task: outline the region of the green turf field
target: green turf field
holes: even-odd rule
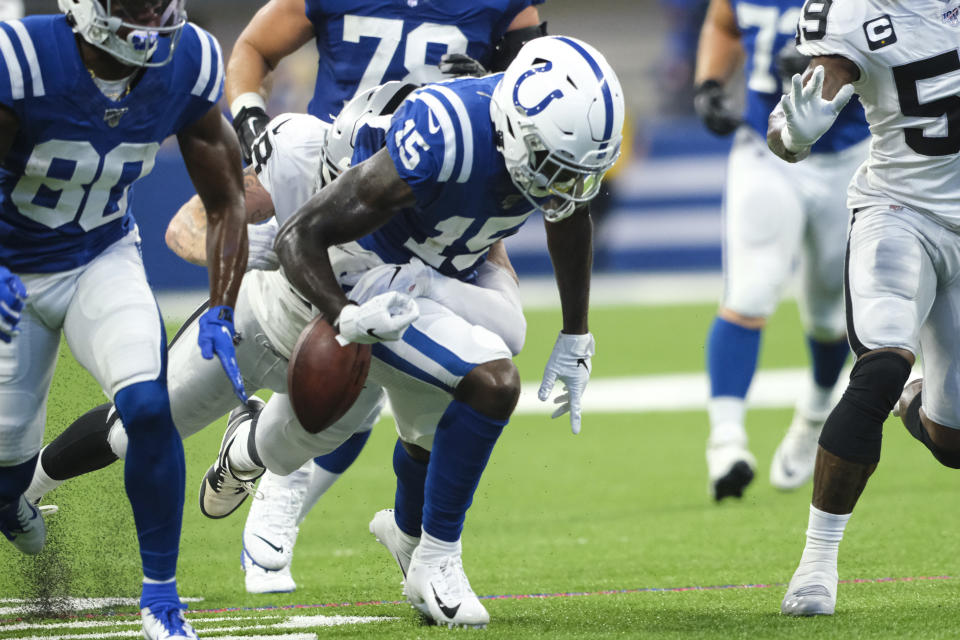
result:
[[[960,519],[954,510],[955,481],[893,418],[887,426],[883,460],[848,527],[840,558],[841,579],[861,582],[841,585],[835,617],[793,620],[779,615],[779,602],[802,548],[810,488],[782,495],[767,483],[768,461],[792,414],[788,408],[750,412],[748,426],[759,475],[743,500],[716,505],[707,500],[705,460],[706,414],[701,411],[585,415],[582,435],[570,436],[568,423],[533,414],[516,417],[498,444],[469,514],[464,539],[465,568],[478,595],[506,597],[484,601],[493,619],[485,635],[506,638],[589,638],[954,637],[960,616],[954,607],[960,595],[959,560],[951,541]],[[222,422],[186,442],[188,481],[179,581],[181,596],[198,598],[191,618],[203,637],[258,636],[297,640],[318,637],[436,637],[467,632],[425,627],[402,600],[399,570],[366,529],[373,512],[393,504],[392,424],[380,422],[362,456],[302,526],[292,570],[300,588],[293,595],[246,595],[239,565],[239,541],[246,509],[222,521],[205,520],[195,504],[201,475],[217,454]],[[0,599],[44,597],[50,611],[63,611],[63,596],[137,597],[139,567],[132,521],[122,487],[122,467],[116,466],[67,484],[47,498],[62,509],[49,519],[51,544],[35,561],[22,559],[5,543],[0,546]],[[597,309],[591,322],[598,344],[594,378],[700,370],[712,306]],[[58,619],[13,612],[0,601],[0,638],[139,638],[135,606],[116,605]],[[101,392],[68,356],[63,355],[50,397],[47,440],[79,413],[103,401]],[[785,304],[765,337],[761,368],[798,367],[806,362],[794,306]],[[529,313],[528,345],[518,361],[524,381],[536,381],[557,332],[557,312]]]

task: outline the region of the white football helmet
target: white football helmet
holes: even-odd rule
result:
[[[321,149],[317,189],[329,183],[350,167],[358,132],[365,125],[377,126],[386,129],[389,125],[392,114],[402,102],[418,86],[398,81],[391,81],[364,91],[351,100],[340,113],[329,128],[324,144]]]
[[[182,29],[188,20],[184,8],[185,0],[58,0],[60,10],[65,13],[73,29],[88,43],[107,52],[119,60],[132,66],[147,67],[160,67],[170,62]],[[158,60],[151,59],[161,38],[170,38],[170,46],[166,56]]]
[[[498,144],[513,183],[532,205],[542,212],[546,220],[556,222],[572,214],[577,205],[593,198],[599,190],[604,173],[610,169],[619,157],[625,109],[622,90],[618,78],[603,56],[591,46],[577,39],[565,36],[548,36],[532,40],[522,47],[494,91],[491,102],[491,116],[498,135]]]

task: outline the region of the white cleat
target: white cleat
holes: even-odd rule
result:
[[[741,498],[744,490],[752,481],[755,474],[756,462],[754,456],[747,450],[745,438],[732,438],[721,441],[708,441],[706,452],[706,457],[708,469],[709,491],[714,500],[719,501],[731,496]]]
[[[44,520],[39,510],[22,495],[17,501],[0,512],[0,533],[8,539],[21,552],[28,555],[36,555],[44,548],[46,537],[46,528]]]
[[[369,532],[375,536],[376,540],[388,550],[398,565],[405,579],[406,578],[412,555],[419,542],[419,538],[407,535],[399,529],[396,523],[393,509],[384,509],[376,513],[369,524]]]
[[[305,478],[303,482],[290,483],[285,479],[268,472],[261,478],[257,491],[257,499],[252,502],[243,533],[243,545],[246,552],[255,564],[269,571],[277,571],[289,567],[299,530],[297,522],[306,492],[309,487],[309,478]]]
[[[184,619],[182,609],[178,606],[160,608],[156,607],[149,607],[141,609],[143,636],[144,640],[198,640],[198,635],[189,623]]]
[[[787,432],[775,451],[770,467],[770,482],[775,488],[786,491],[797,489],[807,483],[813,475],[819,438],[825,419],[808,419],[796,412]]]
[[[463,568],[461,555],[457,554],[427,561],[421,559],[419,546],[412,555],[405,580],[404,593],[410,603],[427,619],[439,625],[450,627],[485,628],[489,621],[489,614],[480,602],[470,585]]]
[[[249,555],[244,549],[241,559],[241,565],[245,575],[245,587],[247,592],[253,594],[280,593],[290,593],[296,591],[296,584],[291,574],[290,566],[288,565],[278,570],[268,570],[255,564]]]
[[[916,378],[906,384],[898,401],[894,406],[891,413],[896,417],[903,419],[906,414],[908,408],[918,394],[922,393],[923,378]]]
[[[227,427],[222,440],[217,462],[210,467],[203,478],[199,494],[200,511],[209,518],[218,519],[230,515],[244,502],[248,495],[256,495],[255,482],[262,472],[250,478],[236,476],[229,466],[228,453],[234,442],[234,434],[245,421],[253,420],[265,406],[264,402],[255,396],[251,396],[247,405],[236,408],[229,415]]]
[[[801,564],[796,571],[791,580],[781,605],[781,613],[785,615],[796,616],[834,615],[837,594],[838,578],[836,568],[825,563],[811,563],[807,565]]]

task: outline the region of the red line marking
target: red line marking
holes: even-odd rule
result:
[[[594,596],[657,592],[662,593],[700,591],[738,590],[743,589],[763,589],[779,587],[787,587],[786,583],[756,584],[740,584],[675,587],[651,587],[575,592],[562,592],[531,594],[511,594],[478,596],[482,600],[515,600]],[[190,614],[218,614],[236,612],[259,612],[350,607],[379,606],[408,604],[405,600],[373,600],[367,601],[332,603],[280,605],[257,607],[232,607],[213,609],[198,609],[190,610]],[[942,575],[937,576],[863,578],[859,579],[841,580],[839,584],[873,584],[922,581],[951,580],[952,576]],[[106,612],[104,613],[87,613],[61,616],[56,619],[91,619],[132,616],[139,616],[139,612]],[[0,619],[0,632],[3,625],[24,621],[24,618]]]

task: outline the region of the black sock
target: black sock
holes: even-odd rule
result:
[[[106,467],[118,458],[111,448],[108,439],[109,430],[119,417],[116,411],[110,412],[114,405],[107,403],[90,410],[76,420],[43,450],[41,461],[45,473],[54,480],[63,481]]]

